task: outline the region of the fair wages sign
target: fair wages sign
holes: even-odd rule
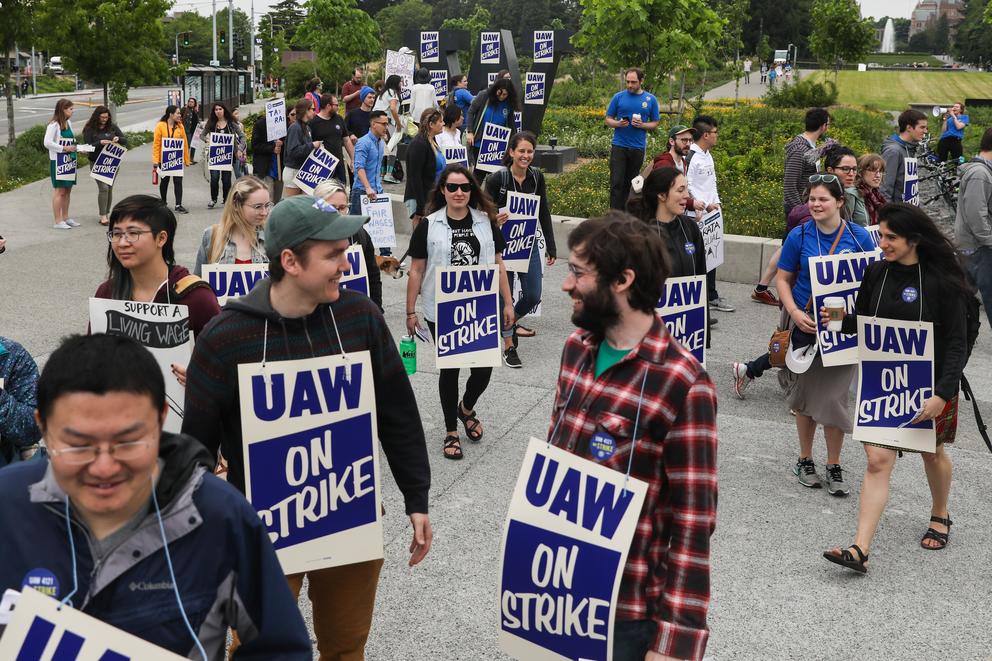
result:
[[[859,385],[853,438],[859,441],[875,443],[896,449],[935,452],[936,444],[935,426],[933,420],[911,423],[927,399],[934,395],[934,334],[932,322],[909,322],[858,316]]]
[[[498,367],[501,362],[499,306],[499,271],[497,266],[483,266],[441,267],[437,269],[435,280],[436,322],[435,344],[437,369],[461,367]]]
[[[361,196],[360,200],[361,208],[361,214],[370,218],[364,227],[371,237],[374,247],[379,248],[386,247],[390,248],[397,247],[392,206],[392,199],[390,194],[379,193],[373,201],[367,196]]]
[[[0,640],[0,659],[24,661],[182,661],[186,658],[159,647],[68,606],[61,606],[60,602],[26,586],[17,599],[13,614]]]
[[[213,132],[209,134],[208,157],[208,171],[233,171],[235,135],[231,134]]]
[[[187,305],[179,305],[89,298],[90,329],[92,333],[104,333],[131,338],[144,346],[152,353],[165,379],[166,397],[170,410],[164,425],[165,431],[177,433],[181,430],[186,389],[180,385],[172,371],[172,363],[185,367],[191,358],[194,342],[193,334],[189,327],[189,313]]]
[[[625,563],[648,486],[644,482],[531,438],[510,503],[502,544],[499,595],[500,622],[498,636],[500,649],[514,658],[535,661],[589,660],[608,661],[612,658],[612,642],[617,596]]]
[[[123,157],[126,152],[126,148],[116,143],[107,143],[103,148],[100,154],[92,165],[90,171],[90,177],[95,180],[112,186],[120,167]]]
[[[813,299],[813,309],[810,315],[817,323],[817,341],[823,365],[828,367],[858,363],[858,336],[828,330],[819,321],[819,312],[827,296],[844,297],[846,313],[853,314],[857,294],[868,266],[882,257],[878,251],[859,253],[849,253],[817,257],[811,257],[809,261]]]
[[[704,366],[706,354],[705,341],[707,326],[708,303],[706,297],[706,275],[677,277],[666,279],[663,294],[657,305],[656,312],[663,320],[670,334]]]
[[[380,480],[374,385],[370,353],[365,351],[319,358],[238,365],[238,371],[244,451],[246,496],[264,522],[285,574],[291,574],[383,558]]]
[[[511,132],[510,128],[487,122],[484,128],[479,148],[479,153],[475,169],[490,172],[498,171],[502,166],[502,159],[507,150]]]
[[[349,263],[349,272],[341,277],[339,284],[340,288],[357,291],[369,297],[369,283],[366,260],[360,245],[356,244],[351,246],[347,249],[346,256]]]
[[[265,106],[266,128],[266,136],[270,142],[287,136],[287,124],[285,99],[280,98],[272,101],[266,102]]]
[[[508,271],[527,273],[529,269],[532,250],[535,246],[536,235],[540,205],[540,197],[536,195],[520,193],[510,190],[507,194],[507,205],[506,210],[509,214],[509,218],[501,227],[501,231],[506,243],[502,256],[505,267]]]
[[[159,166],[159,174],[162,176],[183,176],[184,172],[184,140],[181,138],[162,138],[162,147],[161,162]]]
[[[229,300],[247,295],[261,279],[269,277],[269,269],[268,264],[263,263],[259,264],[203,264],[201,270],[203,277],[211,287],[217,297],[218,303],[222,306]]]
[[[319,184],[332,178],[340,160],[322,146],[311,151],[308,157],[300,167],[293,183],[308,195],[313,195],[314,190]]]

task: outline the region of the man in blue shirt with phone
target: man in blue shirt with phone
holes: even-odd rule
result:
[[[610,158],[610,205],[612,209],[624,210],[630,191],[631,180],[638,175],[643,164],[647,138],[647,131],[656,129],[659,124],[659,105],[656,97],[642,88],[644,74],[640,68],[630,68],[624,73],[626,89],[614,95],[607,108],[605,122],[607,126],[614,129]]]

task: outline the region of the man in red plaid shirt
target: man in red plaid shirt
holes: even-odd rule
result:
[[[707,373],[690,352],[674,341],[655,311],[669,270],[665,249],[658,235],[645,224],[617,211],[585,222],[569,235],[570,260],[563,289],[574,301],[572,320],[578,327],[565,344],[551,424],[553,445],[625,473],[632,450],[631,475],[649,485],[619,589],[614,636],[613,661],[659,661],[663,659],[703,659],[708,633],[706,619],[710,597],[709,557],[717,510],[716,425],[716,390]]]

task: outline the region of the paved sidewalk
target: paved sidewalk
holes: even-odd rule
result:
[[[751,74],[749,84],[745,83],[743,76],[740,80],[739,98],[744,99],[746,98],[755,99],[762,97],[769,89],[768,85],[760,82],[761,77],[757,67]],[[735,81],[732,80],[705,93],[704,100],[727,99],[733,99],[735,96]],[[805,76],[810,71],[799,71],[799,77]],[[780,85],[782,81],[777,81],[775,85]],[[793,80],[797,80],[794,76]]]

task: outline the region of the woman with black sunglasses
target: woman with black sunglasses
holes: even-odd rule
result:
[[[514,321],[512,299],[501,254],[505,248],[505,242],[495,222],[496,208],[466,168],[459,164],[450,164],[444,169],[428,200],[428,214],[413,232],[409,249],[411,260],[407,290],[406,325],[410,335],[415,337],[418,324],[416,305],[419,295],[423,300],[422,309],[432,335],[435,335],[435,277],[438,266],[499,265],[499,289],[504,303],[503,325],[508,328]],[[439,390],[446,428],[443,444],[443,457],[455,460],[463,458],[457,424],[461,420],[468,438],[475,443],[483,437],[483,427],[476,414],[475,405],[488,386],[492,371],[491,367],[472,368],[463,397],[459,402],[459,368],[440,369]]]

